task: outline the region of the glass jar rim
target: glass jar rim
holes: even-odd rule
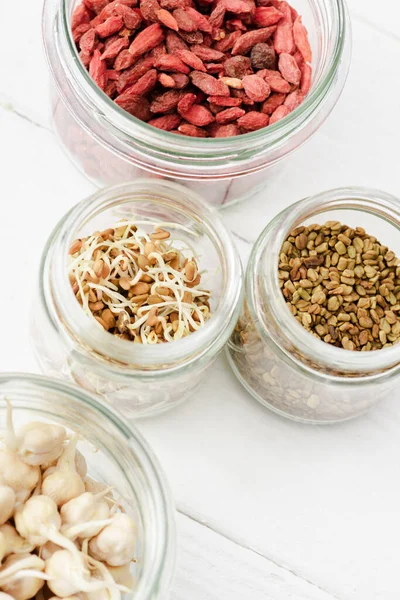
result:
[[[54,324],[59,327],[60,315],[75,339],[79,339],[87,349],[95,350],[97,358],[104,357],[104,348],[107,348],[107,358],[111,358],[114,362],[106,362],[109,368],[118,368],[118,364],[130,367],[129,371],[124,370],[123,375],[134,376],[141,369],[140,373],[154,376],[157,370],[148,365],[154,364],[163,366],[159,371],[172,370],[197,360],[224,336],[232,316],[236,312],[242,296],[243,278],[241,263],[237,250],[230,233],[216,210],[205,202],[198,194],[178,184],[163,180],[137,179],[132,182],[128,182],[105,188],[94,193],[74,206],[61,220],[52,232],[44,250],[40,270],[41,286],[45,285],[48,260],[54,260],[54,270],[55,282],[60,292],[56,298],[56,311],[51,311],[45,302],[48,315]],[[74,235],[90,217],[99,214],[108,208],[127,202],[131,202],[135,193],[148,200],[157,202],[157,199],[170,194],[181,211],[200,221],[203,226],[207,226],[207,234],[214,243],[218,242],[220,256],[225,262],[225,285],[218,308],[202,328],[190,335],[169,344],[167,356],[165,344],[139,345],[111,335],[91,320],[84,312],[74,296],[68,276],[67,264],[68,254]],[[42,289],[43,297],[48,297],[49,291]],[[56,246],[57,252],[50,250]],[[55,294],[53,286],[51,296]]]
[[[258,281],[261,275],[263,253],[267,244],[272,265],[277,265],[282,245],[289,231],[315,215],[336,210],[345,210],[362,211],[381,218],[400,230],[400,199],[379,190],[360,187],[348,187],[329,190],[300,200],[277,215],[263,231],[256,242],[250,258],[246,276],[246,286],[250,311],[259,324],[263,336],[270,337],[267,333],[268,327],[262,307],[262,301],[267,302],[273,319],[278,322],[280,330],[289,347],[296,349],[302,356],[330,368],[334,366],[337,371],[347,373],[355,372],[366,375],[379,373],[400,369],[400,343],[378,351],[364,352],[350,351],[330,345],[309,333],[291,314],[288,310],[279,285],[278,270],[273,267],[274,271],[272,276],[268,278],[269,293],[267,300],[265,276],[260,286]],[[289,354],[288,350],[275,337],[274,341],[285,354]],[[272,229],[274,233],[271,242],[268,238]]]
[[[184,155],[191,158],[195,157],[201,162],[215,158],[215,152],[220,153],[224,158],[238,161],[237,153],[245,148],[246,152],[259,148],[263,149],[281,144],[287,137],[297,132],[302,125],[309,120],[323,101],[333,82],[341,59],[348,34],[349,24],[346,6],[344,0],[330,0],[329,5],[334,11],[335,39],[323,77],[309,93],[303,102],[284,119],[268,127],[242,135],[225,138],[198,138],[182,136],[158,129],[137,119],[115,104],[95,83],[79,58],[70,27],[67,0],[61,0],[60,29],[69,52],[73,59],[67,64],[63,60],[63,68],[68,70],[74,82],[75,94],[79,90],[86,101],[93,104],[100,111],[101,115],[117,132],[121,132],[143,146],[143,151],[148,147],[161,149],[166,153],[173,147],[177,160],[181,160]],[[46,7],[52,0],[44,0],[44,42],[47,58],[56,83],[57,77],[52,65],[52,54],[46,34]],[[87,129],[86,124],[75,115],[81,126]],[[61,90],[59,89],[65,103],[69,104]],[[244,174],[257,170],[261,167],[255,167]],[[98,136],[94,132],[90,131],[91,135]]]
[[[99,415],[112,423],[121,434],[126,441],[127,445],[139,459],[149,480],[157,518],[157,530],[160,536],[155,563],[155,568],[150,580],[148,571],[145,573],[134,595],[135,600],[149,600],[156,587],[161,585],[168,587],[172,572],[167,572],[166,567],[170,566],[174,554],[174,550],[171,544],[175,537],[175,531],[173,514],[174,507],[168,484],[157,458],[143,436],[134,425],[126,420],[113,408],[91,393],[71,383],[41,375],[19,372],[0,373],[0,392],[8,385],[15,386],[15,391],[21,394],[25,392],[28,396],[33,388],[69,395],[88,406]]]

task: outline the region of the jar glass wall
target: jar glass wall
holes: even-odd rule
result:
[[[326,220],[335,220],[354,228],[358,226],[365,228],[368,234],[377,237],[398,256],[400,252],[400,204],[398,199],[378,191],[353,188],[330,191],[301,201],[282,212],[267,226],[254,247],[247,270],[244,309],[227,348],[230,361],[237,376],[255,398],[276,412],[297,420],[315,423],[335,422],[351,418],[360,414],[377,402],[391,394],[400,380],[400,344],[369,352],[350,351],[335,347],[313,336],[296,320],[288,309],[279,286],[278,273],[278,260],[282,245],[290,231],[300,225],[315,223],[323,224]],[[400,307],[400,290],[395,289],[391,309],[397,312]]]
[[[335,105],[345,82],[350,62],[351,37],[349,20],[343,0],[299,0],[294,7],[300,12],[309,31],[313,54],[313,81],[310,93],[302,104],[285,119],[271,126],[249,134],[228,138],[190,138],[159,130],[138,120],[122,110],[95,85],[80,61],[70,33],[70,20],[74,4],[74,0],[45,0],[43,28],[46,51],[55,86],[52,96],[54,126],[62,145],[81,171],[97,184],[117,183],[143,176],[159,177],[176,180],[204,195],[207,200],[217,206],[247,198],[265,188],[281,167],[280,161],[306,141],[319,127]]]
[[[164,600],[167,595],[174,567],[175,551],[175,528],[171,498],[162,473],[155,457],[137,430],[125,422],[117,413],[74,385],[40,376],[14,373],[0,375],[0,422],[2,429],[6,424],[6,399],[12,404],[14,424],[17,428],[34,420],[43,420],[60,424],[80,434],[84,439],[77,444],[88,464],[88,475],[95,480],[114,487],[121,500],[123,508],[134,520],[137,525],[138,538],[136,562],[131,564],[135,583],[134,591],[126,596],[138,600]]]
[[[231,334],[238,316],[242,294],[242,271],[239,256],[230,235],[216,211],[190,190],[165,181],[139,180],[133,183],[124,184],[103,190],[76,205],[55,228],[44,251],[39,274],[39,288],[32,316],[32,336],[38,361],[45,374],[69,378],[90,391],[101,395],[129,418],[147,416],[171,407],[188,397],[195,389]],[[167,222],[167,226],[183,244],[193,248],[199,257],[199,270],[207,270],[202,279],[210,293],[211,318],[199,329],[177,341],[158,344],[136,344],[110,334],[84,312],[75,297],[68,276],[68,253],[73,240],[113,226],[116,222],[128,218],[142,220],[155,225]]]

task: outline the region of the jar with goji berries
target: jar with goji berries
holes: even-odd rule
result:
[[[242,293],[242,269],[239,257],[230,234],[216,211],[193,192],[172,182],[139,179],[134,182],[104,189],[76,205],[60,222],[51,234],[43,253],[39,276],[39,291],[32,315],[31,334],[38,362],[44,374],[73,380],[84,388],[99,395],[129,418],[148,416],[171,408],[191,395],[204,377],[205,371],[213,362],[230,337],[240,312]],[[90,315],[85,312],[78,301],[70,281],[71,247],[75,239],[85,239],[127,220],[132,220],[146,230],[161,222],[171,231],[175,241],[175,248],[189,249],[198,258],[197,263],[202,285],[208,299],[208,310],[202,326],[188,330],[180,337],[170,335],[168,340],[128,338],[123,335],[114,335],[107,331]],[[107,295],[108,303],[110,290],[116,290],[113,297],[122,301],[120,308],[128,306],[117,281],[100,279],[98,283]],[[162,280],[168,284],[167,278],[176,279],[176,266],[166,269]],[[176,310],[182,314],[188,301],[179,296]],[[142,306],[143,298],[135,297],[135,311]],[[164,307],[176,302],[170,295],[165,298]],[[169,258],[164,254],[159,259],[160,269]],[[99,239],[94,244],[102,248],[108,242]],[[83,285],[81,299],[89,292]],[[112,253],[110,263],[120,260]],[[182,281],[177,281],[182,291]],[[122,250],[126,257],[129,250]]]
[[[98,87],[81,61],[72,35],[71,20],[74,7],[78,4],[72,0],[45,0],[43,27],[45,48],[53,79],[51,98],[54,126],[60,141],[73,161],[85,175],[97,184],[113,184],[143,176],[174,180],[200,193],[213,205],[220,206],[247,198],[267,187],[283,166],[282,160],[303,143],[318,129],[336,104],[345,82],[350,62],[351,40],[349,17],[343,0],[299,0],[294,7],[301,15],[308,30],[313,56],[311,89],[300,105],[280,121],[252,132],[230,137],[191,137],[162,130],[141,121],[124,110]]]
[[[400,200],[377,190],[349,188],[329,191],[300,201],[280,213],[265,229],[254,246],[247,270],[245,286],[245,303],[240,319],[228,345],[228,354],[233,370],[246,389],[262,404],[280,415],[304,422],[322,424],[347,420],[362,413],[379,401],[397,394],[400,383],[400,343],[396,343],[400,335],[400,270],[398,258],[400,250]],[[331,344],[335,338],[326,341],[307,330],[294,314],[307,315],[309,323],[313,314],[318,314],[309,295],[303,295],[302,310],[290,311],[281,288],[282,280],[277,267],[282,261],[283,245],[289,233],[299,227],[327,222],[345,224],[348,228],[363,228],[372,237],[369,254],[362,255],[350,239],[348,253],[344,248],[338,250],[355,259],[342,259],[359,265],[365,258],[365,277],[349,296],[335,282],[341,271],[334,267],[325,270],[332,280],[325,289],[339,295],[331,296],[342,307],[337,312],[337,331],[351,331],[353,325],[361,321],[362,307],[372,306],[371,315],[375,320],[367,319],[360,329],[363,333],[357,337],[357,350],[347,342],[341,347]],[[329,313],[324,311],[324,320],[320,320],[323,335],[329,332]],[[369,339],[373,339],[376,348],[383,341],[381,350],[361,346]],[[320,277],[315,271],[303,275],[308,280]],[[381,254],[388,257],[386,264],[378,259]],[[379,339],[378,330],[382,327],[386,333]],[[301,280],[299,289],[307,281]],[[373,284],[379,279],[376,290]],[[355,282],[346,278],[347,283]]]

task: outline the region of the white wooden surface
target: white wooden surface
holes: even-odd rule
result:
[[[139,426],[155,449],[168,475],[178,508],[179,554],[177,574],[171,600],[394,600],[399,597],[400,523],[400,397],[394,397],[357,421],[327,428],[310,428],[279,419],[254,402],[234,379],[222,357],[196,396],[172,412]],[[40,21],[41,1],[23,0],[19,3],[0,1],[0,83],[1,263],[2,284],[0,296],[1,334],[1,370],[37,371],[28,341],[28,315],[41,248],[56,220],[73,204],[93,189],[75,170],[56,143],[48,124],[47,71],[41,48]],[[379,3],[375,0],[350,0],[354,39],[353,62],[348,82],[337,108],[319,132],[289,160],[288,176],[269,189],[269,198],[259,198],[223,213],[230,228],[249,243],[236,239],[244,260],[264,224],[280,209],[300,197],[332,187],[351,184],[379,187],[400,197],[399,158],[400,116],[400,5],[395,0]]]

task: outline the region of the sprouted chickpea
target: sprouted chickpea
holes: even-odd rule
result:
[[[133,590],[134,581],[130,573],[130,566],[135,554],[136,532],[135,523],[122,509],[112,495],[113,488],[88,477],[85,457],[77,450],[78,434],[69,433],[61,426],[33,421],[16,431],[13,424],[11,404],[8,403],[6,434],[2,436],[3,446],[0,450],[0,600],[60,600],[121,600],[121,594]]]

